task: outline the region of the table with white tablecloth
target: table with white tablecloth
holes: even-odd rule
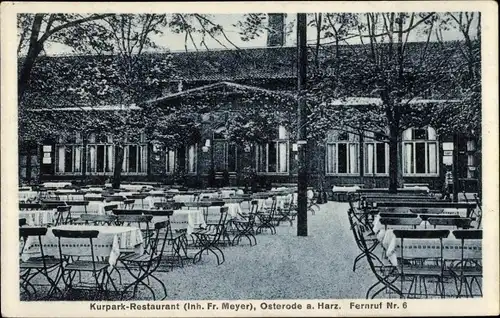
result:
[[[228,208],[228,219],[235,218],[239,217],[242,213],[242,209],[240,204],[238,203],[227,203],[223,205]],[[207,208],[209,209],[207,210],[208,214],[217,215],[219,215],[221,206],[212,206]]]
[[[49,224],[54,224],[57,217],[56,210],[52,209],[50,210],[23,210],[19,211],[19,218],[22,218],[26,219],[26,224],[29,226],[46,226]]]
[[[106,212],[104,208],[107,206],[115,205],[119,208],[121,208],[123,202],[115,202],[95,201],[89,201],[88,205],[86,207],[81,205],[72,206],[71,209],[71,213],[74,215],[82,214],[86,212],[90,214],[97,214],[102,215],[106,214]],[[107,214],[112,214],[111,211]]]
[[[60,188],[71,187],[72,185],[72,183],[70,182],[46,182],[42,184],[43,187],[48,188]]]
[[[24,202],[37,200],[39,197],[39,193],[36,191],[20,191],[19,190],[18,195],[19,202]]]
[[[182,209],[178,210],[174,210],[172,216],[170,217],[171,227],[173,231],[178,230],[185,230],[188,235],[192,233],[195,228],[204,227],[206,226],[204,215],[204,211],[201,209]],[[153,216],[152,223],[160,222],[167,220],[167,216]]]
[[[110,265],[115,265],[120,253],[125,252],[134,252],[142,255],[144,249],[142,232],[137,227],[121,226],[106,226],[84,225],[61,225],[49,229],[46,235],[42,237],[43,252],[47,256],[53,256],[59,259],[58,240],[51,231],[55,229],[64,230],[95,230],[99,231],[98,237],[93,240],[93,247],[95,256],[102,257],[108,257],[108,261]],[[87,257],[91,256],[89,239],[62,238],[61,242],[63,253],[76,256],[83,256]],[[29,237],[24,248],[22,258],[25,261],[32,257],[38,257],[40,252],[38,238],[34,237]]]
[[[236,190],[231,189],[226,190],[222,189],[224,190],[220,190],[220,196],[223,198],[230,198],[230,197],[235,195],[236,194]]]
[[[440,239],[410,239],[406,238],[403,245],[404,255],[405,258],[440,258]],[[382,243],[387,257],[393,266],[398,264],[397,258],[401,257],[401,240],[396,237],[393,232],[393,229],[389,229],[385,233]],[[455,238],[451,230],[448,237],[443,239],[443,260],[460,260],[461,258],[462,241]],[[482,255],[482,240],[464,240],[464,258],[469,259],[481,259]]]
[[[173,200],[176,202],[194,202],[195,200],[195,195],[189,194],[176,194],[178,195],[174,195]]]

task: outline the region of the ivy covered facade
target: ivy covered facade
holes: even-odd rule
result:
[[[128,135],[119,145],[123,148],[122,181],[149,181],[169,184],[180,183],[195,187],[205,187],[210,185],[269,186],[274,183],[292,183],[297,179],[297,144],[292,125],[284,119],[283,124],[273,122],[258,140],[243,141],[228,137],[226,122],[237,120],[238,107],[248,107],[248,95],[257,94],[259,89],[293,94],[296,86],[297,74],[295,47],[270,47],[257,49],[151,54],[145,55],[141,70],[144,83],[144,94],[134,105],[150,100],[155,107],[163,107],[212,92],[213,85],[217,86],[216,102],[224,107],[210,107],[196,116],[196,133],[184,137],[184,142],[168,144],[156,143],[156,137],[146,130]],[[112,179],[116,165],[115,156],[116,142],[104,127],[83,131],[75,124],[74,131],[61,137],[56,131],[36,139],[20,131],[19,141],[19,182],[55,180],[69,180],[99,183]],[[330,188],[334,185],[364,184],[369,187],[387,187],[389,171],[389,146],[374,134],[357,134],[353,131],[329,130],[322,139],[309,141],[308,148],[311,186]],[[130,107],[119,100],[119,92],[108,95],[98,89],[89,93],[95,96],[103,95],[107,98],[83,98],[79,91],[86,79],[80,75],[87,70],[94,79],[92,67],[100,63],[100,88],[112,85],[107,69],[113,62],[112,57],[45,57],[34,71],[33,79],[25,98],[27,108],[63,113],[74,118],[84,117],[86,107],[97,107],[96,113],[131,111]],[[453,140],[451,134],[440,134],[436,128],[428,126],[405,129],[399,136],[399,157],[403,183],[424,183],[435,189],[441,189],[446,167],[452,163]],[[475,136],[462,134],[458,138],[458,170],[460,185],[467,191],[477,191],[478,170],[480,165],[480,144]],[[373,98],[370,87],[350,88],[351,95]],[[244,106],[242,94],[225,89],[238,86],[249,87]],[[290,113],[294,113],[297,104],[286,100]],[[424,96],[426,103],[432,103],[432,96]]]

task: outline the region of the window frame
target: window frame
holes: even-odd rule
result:
[[[346,141],[330,141],[326,142],[325,165],[325,176],[360,176],[360,152],[359,141]],[[342,173],[338,172],[339,163],[338,156],[339,156],[338,149],[339,144],[346,144],[346,163],[348,172]],[[356,161],[357,167],[357,172],[355,173],[350,172],[351,170],[351,153],[350,149],[351,149],[350,145],[355,145],[357,152],[357,157]],[[333,172],[328,172],[328,167],[330,167],[329,160],[329,149],[330,145],[334,147],[334,151],[335,157],[334,163]]]
[[[364,161],[363,165],[364,169],[364,175],[367,176],[388,176],[389,174],[389,147],[388,143],[374,140],[370,141],[366,141],[363,143],[364,151]],[[377,144],[384,144],[385,152],[384,151],[385,157],[385,173],[381,173],[377,172],[377,149],[376,151]],[[367,165],[369,151],[368,150],[368,145],[373,145],[373,165],[375,168],[373,172],[368,172]]]
[[[256,173],[260,175],[289,175],[290,171],[290,141],[287,139],[279,139],[263,144],[256,144],[256,150],[255,154],[256,164]],[[275,147],[276,161],[276,171],[269,171],[269,144],[275,144],[276,148]],[[279,168],[280,168],[280,149],[279,144],[286,144],[286,171],[281,172]],[[259,148],[265,147],[264,152],[265,150],[265,160],[266,158],[265,167],[265,171],[260,171],[259,168]]]
[[[165,148],[165,174],[170,175],[175,174],[177,166],[178,153],[178,149],[176,148],[172,149],[168,148]],[[173,168],[170,172],[169,170],[170,156],[169,157],[170,152],[173,152]]]
[[[428,129],[435,129],[431,127],[424,127],[427,131],[426,134],[427,139],[405,139],[405,132],[409,131],[407,130],[403,132],[402,145],[402,173],[403,177],[438,177],[440,173],[440,160],[439,141],[436,133],[434,132],[435,139],[429,139],[430,134]],[[416,172],[417,167],[416,164],[416,160],[417,156],[416,151],[416,144],[424,144],[424,156],[425,172],[421,173]],[[435,160],[436,172],[429,172],[429,166],[430,161],[429,152],[429,145],[433,144],[435,148]],[[411,145],[412,153],[412,160],[411,171],[407,173],[407,145]],[[414,134],[414,130],[420,130],[424,128],[408,128],[410,131],[408,135],[413,138]]]

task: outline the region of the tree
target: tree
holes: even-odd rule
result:
[[[69,40],[66,35],[66,32],[75,29],[85,28],[85,24],[111,16],[111,14],[92,14],[88,15],[70,14],[43,14],[20,14],[18,18],[18,33],[19,37],[18,50],[18,54],[21,54],[25,49],[26,53],[20,66],[18,73],[18,99],[20,102],[30,82],[30,75],[39,55],[44,51],[44,47],[48,41],[52,41],[56,42]]]
[[[311,122],[324,128],[336,128],[355,132],[359,130],[376,134],[379,139],[389,143],[389,189],[393,192],[397,190],[401,178],[400,149],[401,133],[409,127],[422,126],[428,124],[421,115],[427,112],[423,109],[429,106],[417,102],[420,97],[431,97],[446,100],[453,97],[446,88],[452,87],[450,80],[453,76],[450,71],[459,66],[455,45],[440,46],[430,41],[430,35],[425,42],[416,44],[409,42],[410,34],[420,28],[430,32],[436,23],[436,13],[393,13],[367,13],[357,15],[357,35],[362,45],[346,45],[340,56],[328,48],[324,48],[325,66],[316,77],[310,91],[310,105],[315,109]],[[378,98],[380,102],[373,100],[360,101],[362,107],[341,107],[332,105],[336,100],[352,96],[366,96],[367,87],[371,90],[369,96]],[[337,72],[330,72],[330,65],[334,64],[334,59]]]

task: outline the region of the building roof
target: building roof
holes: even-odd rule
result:
[[[148,80],[157,82],[156,87],[145,91],[141,99],[132,101],[138,103],[144,100],[153,100],[164,97],[177,90],[177,83],[181,81],[191,83],[185,86],[191,88],[217,82],[250,83],[255,86],[274,80],[287,80],[288,85],[295,86],[294,80],[297,76],[296,47],[289,47],[254,48],[235,50],[223,50],[175,52],[144,53],[140,58],[138,73]],[[117,61],[111,55],[86,55],[68,56],[48,56],[40,58],[33,69],[31,82],[26,94],[28,104],[38,107],[45,105],[51,107],[81,107],[91,105],[112,105],[122,103],[119,92],[116,96],[91,93],[92,101],[84,100],[78,92],[80,88],[85,87],[85,82],[89,82],[94,86],[104,85],[112,86],[113,69],[109,66]],[[358,45],[340,46],[341,54],[351,63],[359,63],[359,57],[365,58],[364,50],[366,46]],[[407,59],[407,63],[419,61],[424,49],[422,43],[408,43],[406,50],[411,53]],[[334,59],[336,53],[334,45],[321,46],[320,55]],[[352,96],[369,96],[371,88],[362,85],[348,94]],[[328,74],[333,74],[337,70],[327,62],[323,70]],[[437,44],[431,44],[427,51],[437,49]],[[308,55],[310,59],[314,59],[314,52],[311,48]],[[353,79],[349,77],[350,89],[355,86]]]

